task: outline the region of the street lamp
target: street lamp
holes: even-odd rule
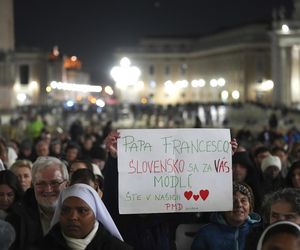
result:
[[[141,74],[141,72],[139,68],[135,66],[131,66],[131,62],[129,58],[125,57],[120,60],[120,66],[114,66],[111,71],[110,73],[112,77],[116,83],[116,87],[120,88],[121,89],[125,89],[129,86],[135,85],[138,81],[139,78]]]
[[[285,33],[289,33],[290,30],[288,25],[287,24],[283,24],[281,28],[282,32]]]
[[[120,65],[116,66],[113,67],[110,72],[111,77],[112,77],[116,84],[116,88],[120,90],[121,94],[125,92],[126,91],[126,99],[131,98],[131,101],[136,101],[137,96],[136,92],[140,90],[142,85],[139,81],[138,81],[141,75],[141,73],[140,69],[136,66],[132,66],[131,63],[130,59],[126,57],[123,57],[120,61]],[[128,92],[125,90],[132,87],[136,87],[130,90],[133,90],[129,92]]]
[[[232,97],[234,100],[238,100],[240,97],[240,92],[238,90],[234,90],[232,93]]]

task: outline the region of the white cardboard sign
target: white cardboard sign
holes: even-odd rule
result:
[[[119,183],[119,210],[121,214],[158,213],[185,212],[212,211],[228,211],[232,210],[232,153],[230,141],[230,133],[229,129],[121,129],[118,141],[118,161]]]

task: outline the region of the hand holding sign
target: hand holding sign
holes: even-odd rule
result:
[[[105,143],[106,149],[110,154],[113,157],[117,157],[117,139],[121,137],[120,136],[119,132],[115,131],[112,131],[105,139]]]

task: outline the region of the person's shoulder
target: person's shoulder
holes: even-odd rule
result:
[[[263,224],[258,224],[251,228],[247,235],[245,245],[245,250],[249,250],[253,249],[253,246],[257,246],[259,239],[264,230],[264,228]]]
[[[112,235],[109,241],[110,241],[110,247],[107,249],[104,250],[133,250],[133,247],[127,244],[127,243],[120,240],[113,236]]]
[[[61,232],[59,224],[55,224],[50,230],[44,237],[37,241],[37,242],[35,245],[36,249],[39,250],[50,250],[55,249],[57,250],[62,249],[66,249],[68,248],[64,239]]]
[[[208,223],[201,225],[196,234],[195,233],[195,238],[199,238],[200,236],[200,238],[206,235],[210,235],[211,232],[214,231],[217,226],[216,224],[209,222],[211,223]]]
[[[25,193],[25,194],[22,199],[13,204],[10,210],[10,216],[12,216],[16,217],[17,216],[21,218],[19,219],[32,218],[30,219],[35,219],[39,216],[37,203],[33,189],[29,188]]]
[[[131,250],[133,249],[131,246],[112,235],[99,223],[99,227],[96,236],[89,245],[87,249],[88,250]]]

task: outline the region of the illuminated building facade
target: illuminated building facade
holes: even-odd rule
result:
[[[255,101],[267,104],[293,106],[297,106],[300,102],[300,58],[299,54],[300,38],[300,0],[295,0],[295,11],[292,20],[286,20],[284,16],[274,19],[272,25],[265,23],[259,23],[225,30],[204,36],[180,38],[176,37],[159,37],[142,39],[137,48],[118,48],[115,53],[115,58],[119,60],[124,57],[130,58],[132,65],[138,66],[141,71],[140,81],[143,86],[136,95],[135,102],[139,102],[146,99],[149,103],[168,104],[195,102],[218,102]],[[135,86],[129,86],[118,89],[119,95],[125,103]]]
[[[67,86],[67,91],[61,88],[61,84],[68,83],[78,84],[85,83],[84,88],[86,90],[90,82],[90,76],[81,70],[81,61],[75,56],[69,57],[61,55],[57,47],[54,47],[52,51],[48,53],[40,49],[32,48],[15,48],[13,13],[13,0],[0,0],[0,109],[9,109],[19,105],[38,104],[50,104],[56,101],[62,101],[68,98],[76,98],[74,90],[69,88],[74,85]],[[51,82],[62,83],[54,85],[59,88],[53,91],[49,86]]]
[[[228,101],[232,100],[231,94],[235,91],[239,91],[239,99],[243,101],[257,98],[254,87],[257,84],[271,77],[270,66],[270,45],[265,25],[256,25],[228,31],[201,38],[155,38],[142,40],[139,47],[133,50],[121,49],[117,52],[117,57],[120,58],[126,55],[132,60],[132,64],[137,65],[140,69],[142,73],[141,79],[144,84],[144,88],[140,93],[140,97],[146,97],[151,102],[163,104],[168,104],[192,102],[216,102],[221,100],[222,93],[228,93]]]

